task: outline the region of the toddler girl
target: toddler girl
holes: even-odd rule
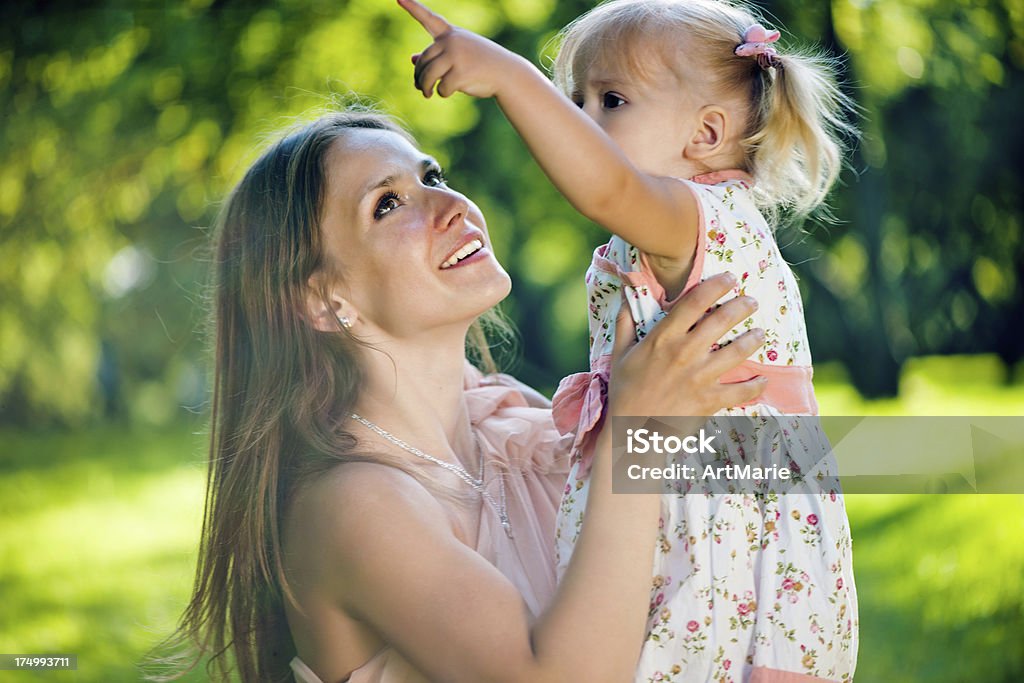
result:
[[[720,344],[758,328],[766,336],[763,348],[723,382],[767,376],[768,386],[756,403],[727,410],[724,415],[764,418],[729,424],[719,453],[725,463],[784,463],[811,482],[811,473],[830,474],[829,444],[811,416],[818,414],[801,300],[793,273],[782,257],[767,218],[805,215],[822,203],[842,163],[838,135],[849,130],[839,117],[843,101],[825,61],[786,51],[748,8],[715,0],[617,0],[601,5],[567,27],[553,72],[558,91],[529,62],[474,34],[452,26],[413,0],[398,0],[434,36],[434,43],[415,58],[417,86],[427,95],[460,92],[495,99],[555,185],[579,211],[614,234],[596,252],[587,276],[591,336],[590,371],[566,379],[554,397],[554,416],[561,430],[575,432],[573,468],[558,515],[559,573],[565,568],[577,538],[586,502],[590,456],[596,431],[602,420],[616,320],[624,304],[642,338],[682,294],[703,279],[727,270],[737,276],[736,294],[755,297],[760,310]],[[852,681],[857,651],[857,615],[849,532],[843,501],[835,487],[800,487],[800,493],[664,494],[646,640],[637,669],[636,681]]]

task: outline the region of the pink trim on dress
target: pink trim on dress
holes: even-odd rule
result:
[[[552,400],[552,415],[555,426],[562,434],[575,433],[571,451],[574,461],[579,460],[581,465],[577,472],[577,479],[582,479],[589,473],[594,450],[594,441],[599,427],[603,419],[610,373],[611,356],[603,356],[597,362],[593,371],[571,374],[561,381]]]
[[[667,299],[667,294],[662,286],[655,276],[649,262],[646,252],[641,252],[641,264],[645,274],[649,274],[653,284],[650,289],[655,298],[665,311],[669,311],[679,300],[683,296],[700,282],[703,272],[706,247],[705,215],[702,203],[694,188],[684,182],[684,186],[694,195],[698,212],[698,227],[693,262],[685,284],[679,294],[671,300]],[[697,176],[692,181],[704,183],[696,178],[705,178],[705,176]]]
[[[601,245],[595,249],[593,257],[593,265],[599,270],[615,276],[619,276],[621,271],[613,262],[605,257],[608,247],[608,243]]]
[[[752,671],[752,673],[748,683],[840,683],[831,679],[826,679],[810,675],[785,671],[763,667],[755,667]]]
[[[706,249],[706,237],[704,209],[696,190],[690,185],[680,179],[688,190],[693,193],[698,212],[697,222],[698,228],[692,266],[686,282],[680,294],[669,300],[664,289],[655,277],[646,252],[640,251],[641,271],[622,271],[611,261],[605,258],[608,244],[600,245],[594,252],[593,265],[600,270],[617,277],[625,283],[633,287],[646,286],[667,312],[684,295],[699,283],[702,276]],[[694,176],[689,180],[695,184],[714,185],[733,180],[741,181],[752,187],[754,183],[753,179],[747,172],[737,169],[730,169]]]
[[[747,360],[735,368],[723,374],[720,379],[720,383],[727,384],[742,382],[758,376],[768,377],[768,384],[761,396],[752,401],[735,407],[744,407],[763,404],[772,407],[785,414],[792,415],[818,415],[818,407],[812,383],[813,369],[805,366],[783,366],[766,364]]]
[[[747,184],[752,187],[755,183],[753,177],[745,171],[738,169],[725,169],[727,170],[716,171],[705,174],[696,175],[689,179],[698,184],[714,185],[733,180],[739,180]]]

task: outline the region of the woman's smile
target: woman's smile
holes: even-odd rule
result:
[[[483,234],[474,231],[460,240],[459,244],[444,261],[440,266],[440,269],[445,270],[477,261],[482,257],[486,255],[489,251],[485,249]]]

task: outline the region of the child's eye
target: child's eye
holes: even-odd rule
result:
[[[423,184],[430,186],[442,186],[447,183],[447,179],[445,176],[443,171],[439,168],[433,168],[428,170],[424,177]]]
[[[607,92],[602,97],[602,106],[606,109],[615,109],[625,104],[627,102],[620,96],[613,92]]]
[[[582,109],[584,106],[584,98],[582,93],[578,92],[573,92],[570,98],[571,100],[577,107]]]
[[[379,220],[396,208],[400,205],[399,196],[396,192],[389,191],[382,196],[378,201],[373,214],[375,220]]]

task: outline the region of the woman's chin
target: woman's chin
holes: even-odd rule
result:
[[[484,310],[491,308],[505,299],[511,291],[512,285],[511,278],[490,251],[485,248],[482,253],[471,257],[465,265],[461,264],[450,270],[456,271],[450,274],[459,279],[456,286],[459,298],[472,297],[474,303],[478,302],[484,306]]]
[[[494,273],[474,287],[473,300],[475,307],[479,307],[478,315],[497,306],[510,294],[512,287],[511,279],[505,271],[499,267]]]

